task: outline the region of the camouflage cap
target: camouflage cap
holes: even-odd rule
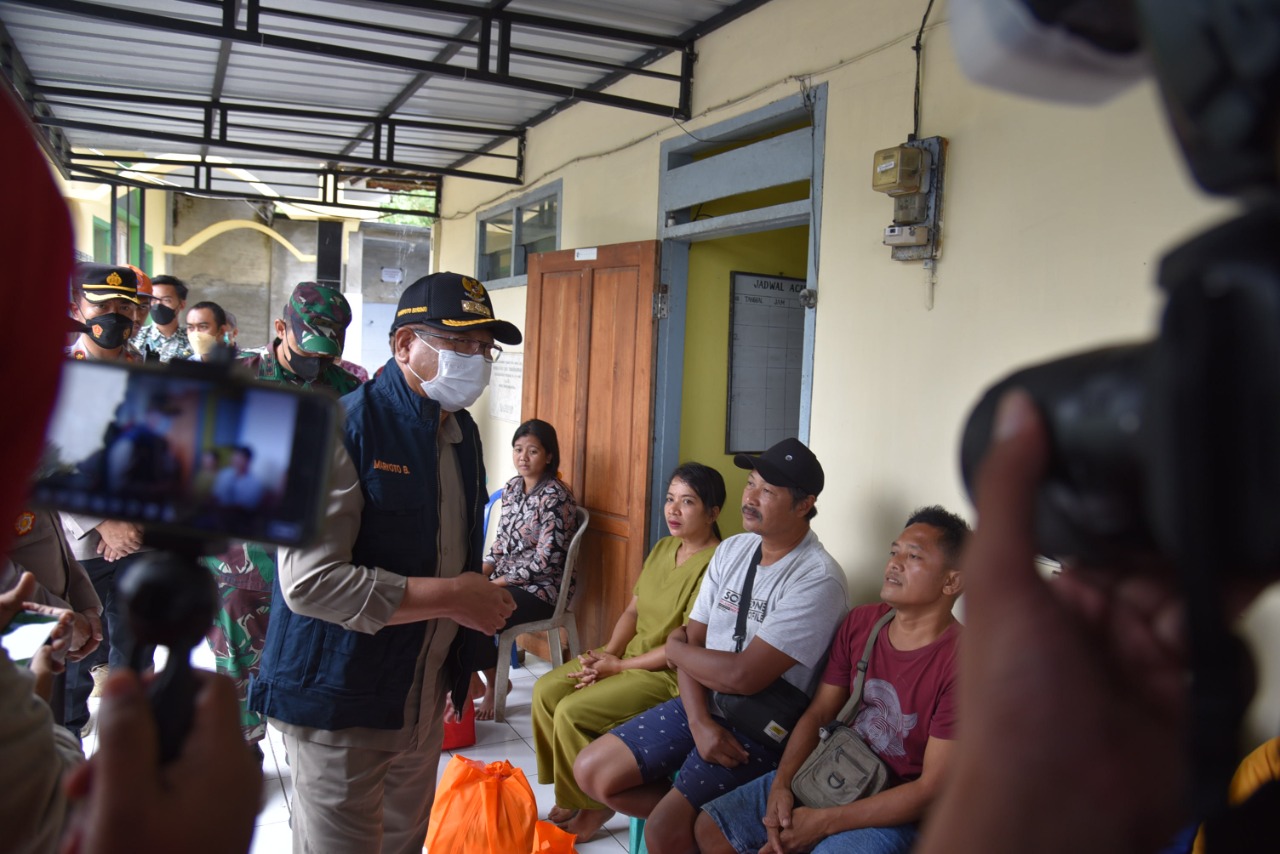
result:
[[[300,349],[307,354],[338,357],[342,354],[345,338],[345,332],[352,319],[351,308],[344,296],[335,288],[315,282],[302,282],[295,287],[283,312],[284,318],[293,331]]]
[[[493,333],[494,339],[504,344],[515,345],[521,343],[523,337],[515,324],[495,318],[492,302],[484,286],[477,279],[450,272],[440,272],[420,278],[407,287],[400,297],[391,331],[408,324],[424,324],[444,330],[487,329]]]
[[[126,266],[117,266],[93,263],[78,263],[75,268],[73,274],[85,300],[94,304],[106,302],[111,299],[124,299],[135,304],[139,303],[137,277],[133,270]]]

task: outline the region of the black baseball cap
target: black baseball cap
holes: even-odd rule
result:
[[[139,304],[138,291],[138,280],[134,270],[127,266],[118,266],[85,262],[76,265],[73,275],[77,277],[83,298],[90,303],[96,304],[119,298],[135,304]]]
[[[759,455],[737,454],[734,458],[735,465],[740,468],[757,470],[767,483],[777,486],[801,489],[806,495],[819,496],[824,486],[824,472],[817,458],[807,446],[795,438],[788,438],[777,443]]]
[[[404,325],[423,324],[446,331],[459,331],[469,329],[489,329],[498,342],[509,345],[521,344],[522,336],[515,324],[495,318],[492,303],[484,286],[477,279],[450,272],[440,272],[423,277],[410,284],[401,295],[391,327],[391,332]]]

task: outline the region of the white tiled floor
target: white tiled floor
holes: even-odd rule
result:
[[[455,751],[471,759],[489,762],[505,759],[523,770],[537,799],[539,817],[543,818],[554,802],[552,785],[538,784],[533,746],[530,704],[534,680],[550,669],[550,664],[527,654],[524,666],[511,670],[513,689],[507,699],[507,722],[476,722],[477,744]],[[265,755],[264,772],[264,805],[258,816],[251,854],[287,854],[291,849],[291,834],[288,822],[292,782],[280,734],[269,727],[267,740],[262,744]],[[614,817],[593,840],[575,845],[582,854],[621,854],[629,849],[629,819],[620,815]],[[205,644],[200,644],[193,653],[193,664],[212,670],[212,658]],[[97,747],[95,738],[91,735],[83,743],[87,754]],[[442,774],[451,754],[446,752],[441,758],[438,774]],[[96,700],[91,700],[91,708],[96,709]],[[158,655],[157,666],[163,665]]]

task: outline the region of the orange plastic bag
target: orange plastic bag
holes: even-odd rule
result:
[[[532,854],[574,854],[574,842],[577,836],[562,829],[551,822],[539,820],[536,824],[535,829]]]
[[[425,846],[433,854],[515,854],[533,851],[536,802],[531,787],[521,770],[506,760],[487,764],[455,754],[448,764],[438,786],[431,812]]]

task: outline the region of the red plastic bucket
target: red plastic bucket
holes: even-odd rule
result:
[[[476,743],[474,708],[473,703],[469,697],[464,704],[463,717],[461,721],[455,722],[445,721],[444,728],[443,750],[451,750],[470,746]]]

